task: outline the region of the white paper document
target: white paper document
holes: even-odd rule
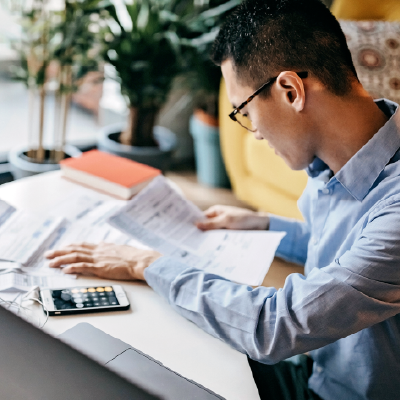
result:
[[[0,227],[0,259],[18,262],[25,266],[29,265],[35,258],[38,254],[43,253],[44,250],[54,238],[57,230],[63,223],[63,218],[40,218],[22,211],[14,211]]]
[[[54,287],[52,288],[73,286],[76,284],[73,279],[69,278],[65,276],[56,276],[34,275],[24,273],[12,272],[8,272],[10,273],[0,274],[0,292],[5,292],[26,291],[34,286],[45,287]]]
[[[50,216],[40,217],[18,210],[0,200],[0,291],[26,290],[33,286],[68,286],[76,284],[72,279],[77,276],[63,274],[62,269],[49,267],[49,261],[43,257],[47,250],[61,248],[74,243],[86,242],[95,243],[104,242],[133,245],[137,247],[146,247],[134,239],[111,226],[107,222],[108,217],[118,211],[125,202],[115,200],[109,201],[99,196],[84,192],[74,192],[57,207],[52,207],[49,212]]]
[[[117,201],[109,201],[105,202],[101,202],[98,206],[93,208],[89,212],[75,220],[75,222],[69,222],[65,225],[63,230],[58,236],[57,240],[52,243],[49,249],[64,247],[68,245],[85,242],[97,244],[103,242],[119,244],[140,245],[138,242],[126,234],[108,224],[108,218],[122,208],[122,204]]]
[[[125,205],[125,201],[117,200],[111,200],[110,202],[109,196],[105,195],[84,187],[78,187],[69,192],[64,197],[62,201],[58,201],[51,206],[46,214],[54,216],[63,217],[72,222],[76,222],[84,220],[87,215],[96,210],[100,206],[105,203],[112,203],[115,205],[119,204],[121,206]]]
[[[126,234],[163,254],[178,258],[186,265],[201,268],[236,282],[256,286],[261,284],[269,268],[279,244],[286,233],[282,232],[217,230],[204,232],[195,227],[194,222],[204,218],[203,213],[192,203],[188,201],[170,185],[163,176],[159,176],[127,204],[110,217],[108,221],[113,226]]]
[[[2,200],[0,200],[0,226],[3,225],[16,210],[14,207]]]
[[[107,222],[108,218],[120,209],[122,204],[118,201],[106,201],[100,203],[95,207],[90,207],[90,211],[81,214],[79,218],[75,218],[75,222],[67,221],[61,224],[53,236],[52,242],[48,244],[45,250],[53,250],[62,248],[72,244],[78,244],[83,242],[97,244],[101,242],[135,246],[135,247],[148,248],[141,243],[111,226]],[[23,268],[24,271],[32,271],[49,274],[62,273],[62,269],[53,269],[48,266],[49,261],[44,258],[42,253],[38,253],[37,259],[32,261],[29,268]],[[76,201],[82,203],[81,199],[77,197]],[[75,208],[74,203],[70,207]]]

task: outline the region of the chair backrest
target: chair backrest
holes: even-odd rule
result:
[[[332,13],[339,19],[358,20],[375,20],[396,21],[400,21],[400,0],[334,0],[331,9]]]

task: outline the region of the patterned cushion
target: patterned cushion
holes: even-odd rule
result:
[[[355,21],[341,20],[340,22],[342,29],[345,34],[358,76],[365,89],[375,98],[385,97],[400,104],[400,22],[364,21]]]

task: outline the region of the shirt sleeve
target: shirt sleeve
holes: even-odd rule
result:
[[[277,250],[276,255],[288,261],[300,264],[305,264],[307,257],[307,252],[310,235],[309,225],[305,222],[273,215],[270,215],[270,221],[269,230],[274,231],[283,231],[287,233],[285,237],[282,240]]]
[[[300,274],[290,274],[283,289],[262,287],[254,288],[233,283],[213,274],[185,266],[173,258],[162,257],[145,270],[145,277],[150,286],[161,295],[181,314],[212,335],[226,342],[239,351],[245,353],[251,358],[267,364],[272,364],[291,356],[319,348],[391,317],[400,312],[400,205],[388,206],[370,220],[351,249],[327,266],[320,269],[314,268],[306,278]]]

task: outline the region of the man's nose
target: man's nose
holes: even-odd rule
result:
[[[263,140],[263,138],[259,131],[256,128],[253,132],[254,136],[256,140]]]

